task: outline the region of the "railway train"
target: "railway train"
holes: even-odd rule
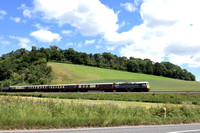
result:
[[[53,85],[39,85],[21,86],[15,86],[5,87],[1,87],[1,91],[4,92],[82,92],[95,91],[114,92],[114,91],[119,92],[146,92],[150,91],[150,87],[149,82],[119,82],[117,83],[97,83],[79,84],[71,84]]]

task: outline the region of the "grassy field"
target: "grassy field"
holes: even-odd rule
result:
[[[137,79],[168,79],[170,78],[161,77],[150,75],[143,74],[137,73],[133,73],[122,71],[107,69],[94,67],[79,65],[72,64],[56,63],[49,63],[47,64],[53,68],[53,74],[54,82],[53,80],[52,84],[73,83],[79,83],[83,81],[98,80],[110,80],[108,79],[116,80],[120,80],[125,79],[123,80],[132,79],[130,80]]]
[[[0,93],[0,129],[36,129],[59,128],[86,127],[101,127],[110,126],[133,125],[143,125],[166,124],[200,122],[200,93],[192,94],[155,93],[79,93],[39,93]],[[53,68],[53,80],[51,84],[63,84],[84,83],[123,82],[146,81],[150,82],[151,87],[151,91],[200,91],[200,83],[198,82],[185,81],[150,75],[120,71],[99,68],[79,65],[56,63],[49,63],[47,64]],[[167,118],[163,118],[162,111],[163,107],[167,107]]]
[[[179,94],[167,93],[169,94],[163,93],[120,93],[57,93],[53,94],[49,93],[0,93],[0,95],[5,96],[24,96],[33,97],[50,98],[69,99],[79,99],[98,100],[102,100],[121,101],[127,101],[142,102],[157,103],[161,103],[180,104],[187,103],[196,105],[200,105],[200,94]]]
[[[54,128],[89,127],[101,127],[108,126],[131,125],[144,125],[181,123],[200,122],[200,109],[199,105],[197,106],[186,105],[180,106],[176,106],[168,104],[164,105],[167,109],[167,118],[163,118],[162,113],[162,107],[158,106],[151,107],[133,106],[122,107],[115,104],[117,103],[106,103],[90,104],[71,102],[60,101],[59,99],[55,100],[49,99],[38,99],[17,97],[13,97],[1,96],[0,99],[1,102],[0,107],[0,129],[41,129]]]
[[[64,84],[83,83],[87,83],[102,82],[100,83],[109,82],[126,82],[143,81],[147,81],[150,83],[151,87],[151,91],[200,91],[200,82],[188,81],[178,80],[159,76],[149,75],[138,73],[133,73],[122,71],[106,69],[94,67],[79,65],[70,64],[58,63],[48,63],[48,65],[52,67],[53,71],[53,80],[51,84]]]
[[[18,96],[0,96],[0,97],[5,98],[5,97],[10,98],[21,99],[34,100],[38,100],[47,101],[51,100],[55,102],[67,103],[67,104],[71,103],[78,104],[89,105],[93,106],[92,105],[111,104],[114,105],[120,108],[137,107],[143,107],[147,109],[151,108],[152,107],[161,107],[161,108],[165,106],[173,107],[178,106],[182,106],[188,104],[186,105],[193,106],[199,106],[197,105],[193,105],[188,103],[180,104],[163,103],[157,103],[143,102],[127,101],[121,101],[105,100],[97,100],[81,99],[60,99],[59,97],[55,98],[50,98],[38,97],[34,97]]]

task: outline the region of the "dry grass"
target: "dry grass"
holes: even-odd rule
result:
[[[95,78],[97,77],[91,74],[87,74],[87,75],[79,73],[76,72],[70,69],[69,69],[65,66],[63,66],[58,63],[49,63],[48,65],[52,67],[53,73],[52,71],[53,78],[53,82],[52,80],[51,84],[69,84],[80,83],[81,81],[94,80],[98,79],[99,78]]]
[[[166,106],[169,107],[178,107],[187,105],[192,107],[199,106],[197,105],[187,104],[186,102],[182,104],[178,104],[162,103],[157,103],[141,102],[125,101],[119,101],[103,100],[95,100],[79,99],[66,99],[50,98],[43,98],[33,97],[17,96],[0,96],[1,97],[14,98],[18,99],[19,98],[31,100],[37,100],[41,101],[42,100],[46,101],[50,100],[54,101],[58,103],[72,103],[77,104],[92,105],[102,105],[111,104],[120,108],[139,107],[146,108],[146,109],[158,107],[162,107],[161,108]]]
[[[148,108],[155,107],[164,107],[165,105],[170,106],[179,106],[181,105],[173,104],[156,103],[139,102],[125,101],[118,101],[102,100],[94,100],[78,99],[66,99],[50,98],[42,98],[34,97],[14,96],[10,97],[12,96],[0,96],[1,97],[14,98],[18,99],[19,98],[33,100],[43,100],[45,101],[52,100],[56,102],[68,103],[81,104],[90,105],[94,105],[111,104],[121,108],[136,107],[144,107],[148,109]]]
[[[11,97],[5,96],[0,98],[1,103],[0,106],[0,129],[34,129],[57,128],[61,128],[84,127],[102,127],[109,126],[132,125],[147,125],[162,124],[183,123],[200,122],[200,111],[199,106],[172,106],[171,104],[165,105],[167,109],[167,118],[163,119],[162,111],[162,107],[156,105],[155,107],[148,107],[149,103],[146,105],[141,106],[141,103],[129,102],[131,103],[125,102],[126,103],[120,102],[98,101],[92,102],[94,101],[81,100],[73,101],[54,99],[39,99],[31,98]]]

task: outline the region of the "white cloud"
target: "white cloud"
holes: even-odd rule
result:
[[[105,39],[113,45],[117,45],[121,47],[119,51],[122,56],[126,56],[128,57],[132,56],[140,58],[150,58],[151,60],[160,62],[167,58],[173,63],[181,65],[186,64],[190,67],[200,67],[200,31],[200,19],[198,16],[200,9],[198,5],[200,5],[200,1],[198,0],[145,0],[141,6],[140,12],[143,22],[141,25],[133,27],[132,29],[126,32],[120,33],[105,34]]]
[[[2,10],[0,10],[0,14],[2,15],[6,15],[8,13],[6,11]]]
[[[141,24],[133,27],[129,31],[120,33],[117,32],[120,26],[118,24],[118,12],[116,13],[111,9],[103,4],[98,0],[75,0],[71,1],[67,0],[34,0],[33,2],[34,6],[32,10],[28,9],[28,8],[24,10],[24,15],[31,17],[34,14],[47,21],[57,22],[60,26],[65,25],[70,25],[81,33],[86,36],[94,36],[101,35],[106,45],[106,48],[112,50],[120,47],[120,55],[129,57],[132,56],[140,58],[150,58],[151,60],[160,62],[167,58],[174,63],[179,64],[187,64],[190,66],[200,66],[199,60],[200,50],[200,18],[199,16],[200,8],[199,9],[200,1],[198,0],[134,0],[129,9],[126,10],[132,11],[140,9],[141,20],[142,19]],[[41,30],[32,32],[31,35],[44,42],[51,42],[55,40],[59,40],[59,34],[53,39],[47,35],[47,33],[51,34],[49,30]],[[62,32],[62,34],[68,34],[68,30]],[[129,4],[122,3],[123,8],[124,7]],[[184,60],[180,59],[180,57],[188,57]],[[82,44],[77,44],[78,48],[82,46]],[[143,2],[139,8],[140,2]],[[45,34],[40,34],[43,32],[45,31]],[[95,48],[99,48],[98,44]],[[55,35],[57,33],[51,33]]]
[[[134,0],[133,3],[128,2],[126,3],[120,3],[120,6],[124,8],[126,8],[124,9],[130,12],[134,12],[138,10],[139,3],[143,1],[144,0]]]
[[[4,36],[0,36],[0,41],[1,47],[4,47],[10,44],[10,42],[4,39]]]
[[[0,43],[1,44],[5,44],[6,45],[10,44],[10,42],[5,40],[1,40]]]
[[[87,36],[91,36],[102,35],[107,32],[113,31],[117,31],[119,27],[116,23],[117,23],[118,19],[117,14],[111,9],[104,5],[98,0],[75,0],[71,1],[67,0],[34,0],[34,9],[32,10],[27,10],[29,9],[24,10],[24,14],[29,17],[31,13],[42,15],[43,19],[51,21],[56,21],[60,25],[68,24],[74,27],[80,31],[83,35]]]
[[[52,33],[51,31],[40,29],[40,30],[32,32],[32,33],[29,34],[34,37],[39,41],[42,42],[50,43],[54,41],[58,41],[58,43],[61,39],[61,36],[60,35],[56,33]]]
[[[198,53],[199,54],[191,55],[187,55],[183,56],[172,54],[169,55],[170,62],[174,62],[179,65],[186,64],[188,64],[189,67],[200,67],[200,62],[199,64],[200,60],[200,54]]]
[[[100,49],[102,47],[100,45],[96,45],[96,49]]]
[[[31,50],[31,46],[33,46],[32,42],[27,38],[25,38],[14,36],[10,36],[11,39],[15,39],[19,41],[18,45],[22,48],[24,48],[28,50]]]
[[[23,16],[26,17],[31,18],[33,13],[32,14],[32,10],[31,12],[30,10],[25,4],[21,4],[21,6],[17,9],[22,9],[23,11]]]
[[[85,41],[85,45],[92,44],[94,44],[96,40],[95,39],[93,40],[87,40]]]
[[[103,40],[104,39],[100,39],[97,41],[97,45],[96,46],[95,45],[96,49],[98,49],[102,48]]]
[[[0,10],[0,19],[3,19],[6,14],[7,16],[7,12],[3,10]]]
[[[23,15],[26,17],[31,18],[32,16],[32,12],[29,10],[27,9],[23,11]]]
[[[21,20],[21,18],[17,17],[11,17],[9,18],[17,23],[19,23]]]
[[[81,48],[83,46],[82,43],[78,43],[77,46],[79,48]]]
[[[132,12],[136,11],[137,9],[134,5],[133,3],[128,2],[126,3],[121,3],[120,6],[125,8],[127,11]]]
[[[115,49],[115,46],[106,46],[106,49],[112,51]]]
[[[71,46],[75,45],[71,42],[70,42],[65,45],[67,46]]]
[[[119,26],[120,28],[125,26],[126,24],[125,20],[124,22],[123,20],[121,24],[119,24]]]
[[[70,42],[69,42],[64,46],[68,46],[66,47],[71,46],[77,46],[75,47],[80,48],[84,45],[83,44],[79,42],[79,43],[74,42],[76,43]]]
[[[64,30],[63,29],[62,34],[64,34],[68,36],[69,36],[74,32],[70,30]]]
[[[42,30],[40,29],[45,30],[49,30],[49,26],[42,26],[38,23],[34,25],[36,28]]]

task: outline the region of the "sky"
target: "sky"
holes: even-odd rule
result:
[[[73,48],[75,50],[80,52],[93,53],[111,52],[113,54],[120,56],[132,57],[145,59],[146,58],[150,59],[155,62],[169,61],[191,72],[196,76],[196,80],[200,82],[200,75],[199,71],[200,67],[200,19],[199,14],[200,10],[199,6],[200,2],[199,0],[0,0],[0,55],[22,48],[24,48],[30,51],[32,46],[39,48],[43,47],[47,48],[51,45],[56,45],[63,49]]]

